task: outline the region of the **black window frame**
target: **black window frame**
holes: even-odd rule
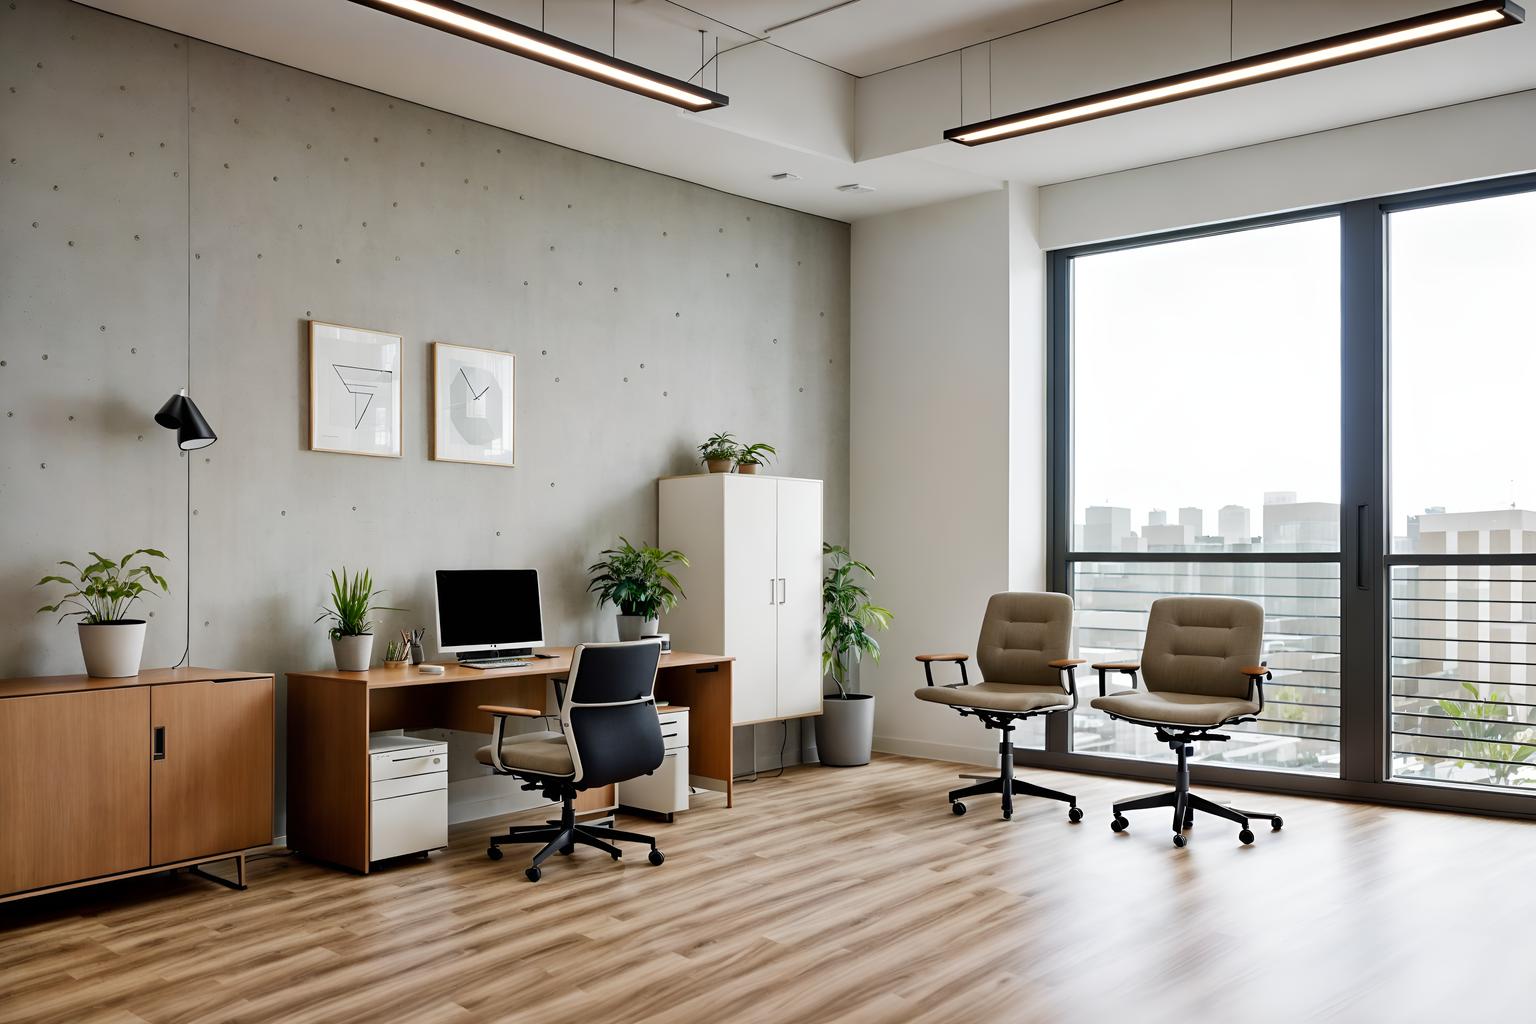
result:
[[[1389,337],[1387,327],[1387,224],[1391,212],[1536,191],[1536,173],[1525,173],[1053,250],[1047,253],[1046,461],[1048,582],[1051,591],[1072,594],[1072,563],[1105,559],[1105,553],[1073,552],[1071,268],[1078,257],[1336,216],[1340,226],[1340,549],[1337,553],[1247,552],[1114,553],[1113,560],[1165,562],[1321,562],[1338,564],[1340,572],[1340,769],[1338,777],[1206,763],[1191,766],[1200,784],[1536,819],[1536,794],[1391,776],[1389,624],[1391,570],[1398,565],[1536,564],[1536,555],[1407,555],[1390,553]],[[1126,777],[1162,779],[1169,769],[1160,762],[1071,751],[1071,716],[1055,715],[1047,720],[1044,749],[1016,749],[1021,764]],[[1262,416],[1265,397],[1260,381],[1253,415]]]

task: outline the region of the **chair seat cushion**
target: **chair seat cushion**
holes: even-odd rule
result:
[[[529,740],[510,739],[503,742],[501,753],[502,763],[508,767],[546,776],[570,776],[574,774],[574,765],[566,739],[562,736],[555,738],[544,738]],[[480,747],[476,754],[477,760],[486,765],[492,765],[492,745]]]
[[[1235,718],[1256,715],[1260,709],[1257,703],[1238,699],[1163,691],[1129,690],[1092,699],[1091,706],[1114,715],[1139,722],[1177,726],[1207,727],[1220,725]]]
[[[923,687],[915,690],[915,696],[921,700],[952,706],[1004,712],[1025,712],[1054,707],[1068,707],[1071,703],[1071,695],[1058,687],[986,682],[966,686],[952,687]]]

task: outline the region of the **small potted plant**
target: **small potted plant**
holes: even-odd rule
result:
[[[385,592],[373,588],[370,571],[366,569],[349,577],[344,566],[339,573],[332,571],[332,603],[315,621],[331,621],[329,631],[337,669],[341,671],[365,671],[370,667],[373,641],[373,624],[368,617],[375,611],[400,611],[404,609],[373,605],[374,599]]]
[[[145,620],[126,618],[128,611],[138,599],[157,586],[162,594],[168,592],[168,582],[144,562],[129,566],[137,557],[166,559],[160,549],[137,549],[117,561],[89,551],[92,561],[83,568],[70,560],[57,563],[73,570],[79,578],[75,581],[59,575],[45,575],[36,586],[57,582],[71,589],[55,603],[38,609],[39,614],[61,612],[59,620],[79,615],[78,634],[87,673],[91,677],[110,678],[131,677],[139,674],[147,625]],[[61,610],[73,605],[75,610]]]
[[[850,672],[866,653],[878,663],[881,648],[872,633],[887,629],[893,617],[889,609],[870,603],[868,589],[855,578],[860,573],[872,581],[876,575],[867,564],[853,559],[845,547],[824,544],[824,555],[830,560],[823,584],[822,664],[838,691],[824,697],[823,713],[815,721],[818,757],[823,765],[854,766],[867,764],[871,756],[874,716],[874,695],[851,691]]]
[[[754,443],[743,447],[739,451],[736,458],[737,467],[739,472],[745,474],[755,474],[759,472],[759,467],[766,464],[777,453],[774,447],[766,443]]]
[[[733,434],[726,432],[720,432],[711,436],[697,448],[700,460],[707,468],[709,473],[730,473],[736,465],[741,449]]]
[[[592,577],[588,590],[598,595],[599,606],[611,604],[618,608],[617,623],[619,639],[628,642],[659,631],[659,614],[672,609],[684,594],[680,584],[668,567],[673,564],[690,565],[683,552],[644,545],[637,547],[621,536],[620,547],[601,551],[602,559],[587,570]]]

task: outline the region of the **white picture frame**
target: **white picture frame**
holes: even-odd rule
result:
[[[432,354],[433,384],[432,460],[513,468],[516,464],[515,401],[515,355],[508,352],[434,341]]]
[[[403,457],[403,338],[396,334],[314,320],[309,321],[310,384],[309,407],[309,438],[311,451],[393,458]]]

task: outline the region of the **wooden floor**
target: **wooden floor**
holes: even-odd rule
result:
[[[1025,800],[1012,822],[1001,822],[994,798],[974,799],[965,818],[952,817],[942,796],[961,766],[883,756],[866,769],[801,768],[739,787],[734,811],[706,797],[707,805],[656,829],[668,861],[652,868],[639,848],[619,864],[592,850],[552,860],[538,885],[523,880],[524,847],[497,864],[484,857],[487,822],[455,829],[450,850],[361,878],[281,855],[252,862],[250,891],[235,894],[186,875],[159,876],[0,907],[0,1021],[171,1022],[668,1022],[1267,1021],[1514,1022],[1536,1014],[1536,824],[1300,799],[1242,796],[1237,805],[1283,812],[1286,828],[1242,849],[1226,822],[1200,821],[1186,850],[1173,849],[1164,811],[1138,812],[1127,836],[1110,833],[1108,803],[1146,787],[1111,779],[1027,771],[1032,780],[1077,792],[1088,819],[1072,826],[1058,805]]]

